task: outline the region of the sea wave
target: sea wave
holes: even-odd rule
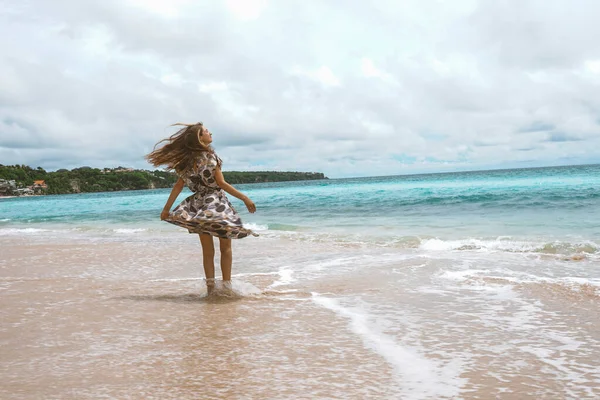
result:
[[[581,238],[564,238],[556,240],[540,237],[515,237],[507,236],[485,237],[445,238],[422,235],[385,235],[385,230],[359,232],[352,230],[319,230],[295,227],[291,231],[278,226],[272,227],[271,224],[249,223],[244,226],[259,233],[262,239],[281,239],[302,242],[327,243],[335,246],[348,247],[374,247],[403,249],[421,251],[428,253],[451,252],[468,252],[491,253],[499,252],[531,254],[554,257],[568,261],[575,261],[600,258],[600,241]],[[125,235],[133,240],[138,236],[150,241],[154,237],[163,239],[181,232],[165,224],[155,224],[122,225],[118,226],[88,224],[79,226],[65,225],[54,225],[42,227],[22,227],[8,226],[0,228],[0,236],[44,236],[51,232],[53,237],[58,238],[97,237],[103,240],[109,240],[121,238]]]
[[[364,346],[380,355],[394,370],[394,377],[403,389],[405,398],[419,390],[423,391],[422,398],[455,398],[459,393],[462,386],[466,383],[466,379],[460,377],[464,367],[459,362],[443,364],[434,358],[426,357],[423,347],[417,344],[409,345],[400,341],[395,337],[386,333],[381,330],[381,317],[376,320],[376,316],[370,313],[367,307],[361,306],[349,307],[345,305],[338,299],[324,296],[312,291],[312,300],[315,304],[331,311],[343,318],[348,320],[349,329],[362,340]],[[425,387],[422,382],[428,382]]]
[[[311,242],[324,242],[341,245],[369,246],[411,249],[417,249],[428,252],[460,251],[487,252],[528,253],[543,255],[551,255],[569,257],[574,260],[579,258],[584,259],[589,256],[600,256],[600,244],[594,241],[581,239],[572,241],[551,241],[541,238],[515,238],[504,236],[493,238],[476,238],[442,239],[434,237],[406,236],[386,237],[352,233],[328,232],[278,231],[269,230],[263,234],[268,238],[282,238],[288,240]]]
[[[563,296],[593,298],[600,298],[600,279],[587,277],[574,277],[570,276],[562,277],[544,277],[521,272],[504,270],[492,270],[470,269],[471,270],[449,271],[442,271],[438,276],[439,278],[477,286],[509,285],[518,288],[525,288],[531,290],[541,290]]]
[[[114,231],[115,233],[124,234],[133,234],[147,231],[147,229],[141,228],[118,228],[111,230]]]
[[[0,236],[11,236],[30,235],[34,234],[32,235],[43,233],[51,232],[52,231],[47,229],[33,228],[3,228],[5,229],[0,229]]]
[[[269,228],[269,226],[255,223],[243,223],[244,227],[251,230],[259,232],[262,231],[267,231]]]
[[[457,240],[444,240],[433,238],[422,241],[419,247],[424,250],[431,251],[495,251],[519,253],[535,253],[555,255],[568,255],[581,254],[582,256],[596,254],[600,254],[600,244],[591,241],[569,242],[558,241],[548,242],[517,240],[513,240],[509,238],[485,239],[479,239],[473,238]]]
[[[381,205],[385,207],[387,205],[393,208],[399,208],[421,206],[440,207],[438,206],[476,205],[487,208],[503,208],[513,205],[517,205],[522,208],[556,207],[565,208],[578,208],[585,205],[591,200],[595,200],[600,199],[600,192],[595,189],[584,190],[576,192],[563,193],[562,189],[545,193],[541,192],[535,192],[535,195],[518,190],[504,190],[493,192],[483,192],[443,194],[433,194],[426,196],[414,196],[406,198],[390,197],[388,201],[383,201]]]

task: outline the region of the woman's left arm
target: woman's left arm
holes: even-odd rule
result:
[[[175,184],[167,201],[161,213],[161,220],[165,220],[169,215],[170,210],[174,202],[181,192],[185,184],[182,178],[180,177]]]
[[[256,211],[256,207],[254,203],[247,196],[235,189],[235,188],[225,181],[224,177],[220,168],[218,165],[215,169],[215,180],[219,187],[228,193],[244,202],[247,208],[250,213],[254,213]]]

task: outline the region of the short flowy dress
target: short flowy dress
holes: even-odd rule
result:
[[[243,227],[241,219],[220,187],[216,184],[215,171],[221,161],[215,153],[203,152],[198,158],[195,170],[180,175],[189,189],[194,193],[178,205],[169,215],[165,221],[188,229],[189,233],[207,234],[221,238],[237,239],[246,237],[250,235],[259,236],[249,229]]]

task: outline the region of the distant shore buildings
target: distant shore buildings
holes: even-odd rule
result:
[[[39,188],[46,189],[47,187],[47,186],[44,180],[36,180],[33,185],[32,188]]]
[[[136,170],[133,168],[117,167],[119,168],[103,168],[100,172],[103,174],[114,172],[120,173],[121,172],[133,172]]]
[[[47,188],[47,183],[43,180],[38,180],[34,181],[33,185],[25,187],[18,187],[16,180],[10,180],[0,179],[0,196],[26,196],[39,195],[44,194],[44,192]]]

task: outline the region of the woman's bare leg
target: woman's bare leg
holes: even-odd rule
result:
[[[231,281],[232,259],[232,254],[231,239],[218,238],[220,242],[221,262],[221,268],[223,277],[223,281]]]
[[[215,267],[214,266],[214,255],[215,253],[213,239],[211,235],[207,234],[201,234],[199,235],[201,246],[202,246],[203,264],[207,285],[208,294],[210,294],[214,288]]]

